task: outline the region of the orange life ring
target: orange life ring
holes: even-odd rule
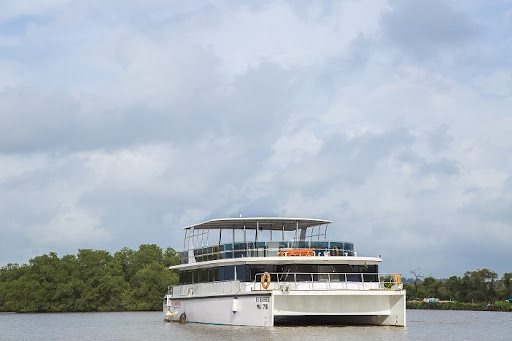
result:
[[[261,284],[263,289],[267,289],[270,285],[271,281],[271,277],[269,273],[267,272],[266,272],[262,275],[261,280]]]

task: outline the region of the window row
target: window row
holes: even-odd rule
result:
[[[378,265],[359,265],[337,264],[322,265],[310,264],[275,264],[271,265],[248,265],[224,266],[182,271],[180,273],[180,284],[186,284],[201,283],[221,281],[238,280],[244,282],[260,281],[263,273],[268,272],[271,276],[271,281],[333,281],[374,282],[378,282]]]
[[[279,242],[241,242],[222,244],[194,249],[194,257],[197,262],[220,259],[250,257],[269,257],[276,256],[282,251],[293,249],[311,249],[315,256],[323,256],[327,255],[340,256],[354,256],[354,244],[350,242],[320,241],[283,241]],[[180,260],[181,264],[188,263],[188,251],[184,251],[180,253]]]

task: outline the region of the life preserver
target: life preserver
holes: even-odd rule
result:
[[[394,275],[394,281],[396,285],[401,284],[401,278],[400,274],[396,273]]]
[[[333,247],[333,256],[339,256],[339,251],[338,247],[334,246]]]
[[[261,284],[263,289],[267,289],[270,285],[271,281],[271,277],[269,273],[267,272],[266,272],[262,275],[261,280]]]

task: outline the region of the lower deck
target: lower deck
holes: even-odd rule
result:
[[[287,273],[285,278],[283,273],[274,273],[266,275],[257,273],[253,282],[245,282],[236,280],[189,284],[170,287],[168,294],[164,297],[163,307],[167,320],[178,321],[180,317],[192,322],[237,325],[260,326],[271,326],[282,323],[361,324],[405,326],[405,293],[398,275],[372,274],[369,281],[364,282],[364,274],[355,274],[325,273],[305,274]]]

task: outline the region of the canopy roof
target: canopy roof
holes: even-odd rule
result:
[[[256,229],[258,225],[260,230],[278,230],[293,231],[297,229],[307,228],[313,226],[317,226],[331,223],[331,221],[319,219],[299,218],[265,217],[252,217],[250,218],[237,218],[215,219],[210,220],[197,224],[188,226],[183,228],[185,231],[192,228],[197,229],[245,229]]]

